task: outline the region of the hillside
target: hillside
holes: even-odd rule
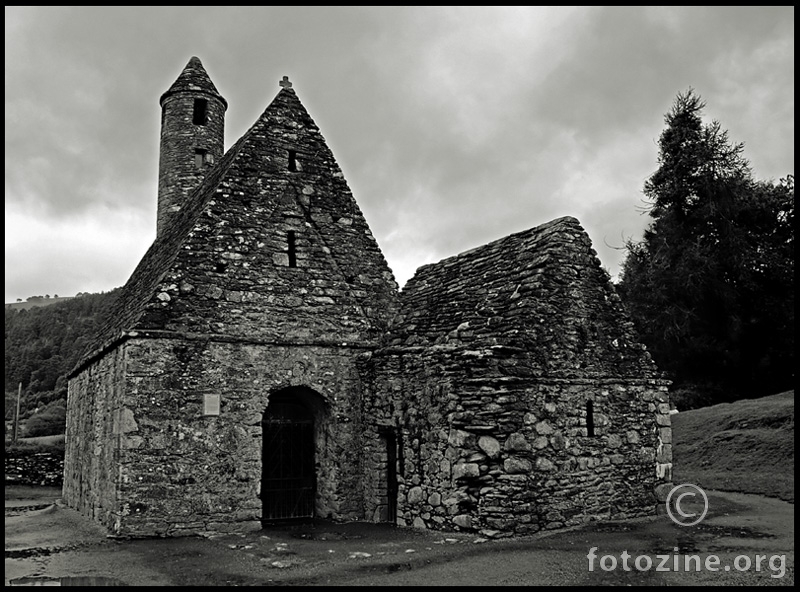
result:
[[[788,391],[776,395],[721,404],[679,413],[672,416],[673,436],[673,479],[675,483],[691,482],[708,489],[762,494],[794,502],[794,391]]]
[[[5,303],[5,308],[8,310],[26,310],[37,307],[43,307],[67,301],[72,299],[75,297],[61,297],[56,296],[52,297],[32,297],[24,301],[9,303]]]
[[[5,418],[8,422],[13,417],[18,384],[22,382],[22,394],[20,408],[22,418],[26,418],[39,409],[66,398],[66,375],[76,364],[80,355],[91,341],[107,302],[111,299],[113,292],[94,294],[82,294],[73,298],[41,299],[45,302],[56,301],[45,306],[28,307],[12,305],[5,308]],[[29,305],[33,300],[18,305]]]

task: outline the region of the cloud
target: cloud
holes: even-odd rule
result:
[[[127,211],[115,210],[99,206],[93,208],[90,216],[73,216],[57,219],[39,217],[20,207],[7,204],[5,214],[5,303],[35,295],[54,294],[70,297],[78,292],[101,292],[123,285],[155,237],[155,225]]]
[[[707,102],[706,117],[718,119],[734,141],[743,141],[758,178],[783,176],[793,171],[794,71],[793,7],[224,7],[6,7],[6,210],[25,231],[16,236],[28,248],[6,251],[6,285],[28,276],[15,271],[33,257],[59,259],[50,237],[68,238],[67,228],[80,229],[83,246],[118,258],[119,266],[107,269],[106,290],[122,283],[132,269],[125,244],[107,243],[108,224],[124,235],[139,228],[152,240],[158,172],[159,99],[192,55],[198,55],[228,104],[225,145],[230,146],[256,119],[276,94],[279,77],[287,74],[334,153],[391,267],[402,284],[415,268],[562,215],[576,216],[588,230],[603,264],[615,274],[622,252],[606,246],[640,235],[649,218],[640,214],[642,184],[657,166],[657,140],[674,96],[692,85]],[[54,291],[52,274],[39,276],[40,287],[14,290],[17,297]]]

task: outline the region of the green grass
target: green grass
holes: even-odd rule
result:
[[[13,452],[50,452],[63,453],[65,446],[65,434],[60,435],[46,436],[23,438],[19,438],[15,444],[9,439],[5,440],[5,444],[4,448],[6,453]]]
[[[33,437],[21,438],[17,441],[37,444],[46,445],[55,445],[64,442],[65,438],[65,434],[60,434],[58,435],[45,436]]]
[[[761,494],[794,502],[794,391],[787,392],[763,398],[726,403],[679,413],[672,416],[673,438],[673,480],[677,483],[690,482],[705,488],[727,491]]]
[[[60,498],[62,490],[61,487],[53,486],[44,486],[22,485],[13,484],[5,486],[5,500],[31,500],[31,504],[40,503],[44,500],[54,500]]]

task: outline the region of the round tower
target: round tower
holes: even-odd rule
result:
[[[157,237],[161,236],[168,227],[169,220],[183,205],[189,196],[224,153],[224,120],[227,102],[219,93],[197,57],[192,57],[175,82],[159,99],[162,110],[160,144],[157,223]]]

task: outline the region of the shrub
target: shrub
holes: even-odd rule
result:
[[[57,400],[47,405],[28,419],[26,427],[26,435],[31,437],[56,435],[64,433],[66,424],[66,402],[62,400]]]

